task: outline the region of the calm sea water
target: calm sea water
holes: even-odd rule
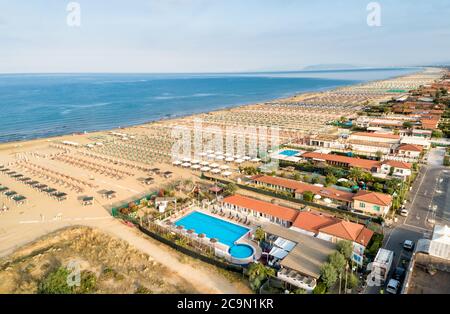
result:
[[[133,125],[155,120],[274,99],[308,91],[323,90],[365,81],[382,79],[414,72],[419,69],[403,68],[325,71],[285,72],[224,74],[9,74],[0,75],[0,142],[23,140],[87,131],[100,130]]]

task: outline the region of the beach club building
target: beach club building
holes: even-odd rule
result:
[[[373,232],[362,225],[332,217],[305,211],[298,214],[291,228],[290,229],[298,232],[324,240],[334,243],[344,240],[350,241],[353,247],[352,260],[359,265],[362,265],[364,252],[373,235]]]
[[[250,215],[255,220],[277,224],[284,227],[290,227],[297,216],[297,210],[263,201],[237,194],[227,197],[222,200],[222,204],[223,208],[230,210],[243,215]]]
[[[257,175],[252,178],[253,183],[258,186],[262,186],[268,188],[276,190],[289,192],[294,197],[302,200],[304,192],[309,191],[315,194],[314,201],[330,207],[342,206],[350,209],[354,209],[369,215],[384,216],[390,208],[392,201],[392,196],[385,194],[376,192],[364,191],[360,191],[356,194],[329,187],[322,187],[294,180],[270,176],[264,175]],[[365,196],[361,197],[363,193]]]
[[[352,133],[349,137],[351,139],[357,140],[374,142],[387,143],[396,144],[400,142],[400,135],[393,134],[389,133],[381,133],[373,132],[375,133],[367,132],[354,132],[356,133]]]
[[[380,172],[382,175],[391,175],[395,177],[401,178],[402,180],[406,180],[411,174],[412,164],[410,163],[392,160],[386,160],[382,162],[382,164]]]
[[[353,193],[339,190],[334,188],[318,186],[294,180],[264,175],[259,175],[252,178],[254,184],[276,190],[289,192],[294,197],[302,200],[304,192],[309,191],[321,197],[316,197],[316,202],[323,202],[329,206],[335,205],[336,206],[340,205],[348,208],[351,207]]]
[[[385,216],[388,212],[391,207],[392,203],[392,196],[386,194],[375,192],[371,192],[363,190],[359,190],[353,197],[353,209],[372,215],[381,216]]]
[[[380,166],[380,162],[373,160],[363,159],[331,154],[327,154],[312,152],[308,152],[301,155],[301,157],[307,160],[317,163],[324,162],[329,165],[341,167],[346,168],[353,168],[351,167],[360,168],[372,172],[377,172]]]
[[[402,144],[398,147],[397,148],[397,155],[401,157],[405,157],[417,159],[420,158],[421,152],[422,154],[423,149],[421,146],[412,144]]]

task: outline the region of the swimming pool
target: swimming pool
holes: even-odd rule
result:
[[[250,229],[226,221],[200,212],[195,211],[181,218],[175,222],[175,226],[183,226],[186,230],[193,229],[197,233],[204,233],[209,238],[215,238],[220,242],[230,247],[229,253],[234,257],[239,258],[245,258],[251,256],[253,253],[253,249],[249,246],[240,244],[235,246],[235,242],[247,233]]]
[[[297,155],[300,152],[296,150],[285,150],[279,153],[280,154],[285,156],[289,156],[289,157]]]

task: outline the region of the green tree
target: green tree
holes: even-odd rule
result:
[[[238,188],[236,184],[232,182],[226,185],[224,190],[224,194],[228,196],[228,195],[232,195],[235,194]]]
[[[346,240],[342,240],[338,242],[337,243],[337,250],[348,260],[350,259],[353,251],[353,245],[351,241]]]
[[[297,288],[299,289],[294,290],[294,294],[306,294],[306,290],[301,288]]]
[[[382,184],[377,182],[378,183],[374,183],[373,186],[373,190],[377,192],[382,192],[384,187]]]
[[[313,294],[325,294],[327,289],[327,287],[325,283],[321,282],[318,282],[316,286],[313,291]]]
[[[311,180],[312,185],[313,184],[317,184],[319,182],[319,178],[317,176],[313,176]]]
[[[353,273],[352,273],[348,276],[347,281],[347,288],[353,289],[353,288],[357,287],[359,283],[359,279],[357,275]]]
[[[312,202],[314,198],[314,194],[310,191],[305,191],[304,193],[303,191],[302,197],[303,195],[303,200],[307,201],[308,202]]]
[[[293,179],[299,181],[301,178],[300,174],[297,172],[295,172],[293,176]]]
[[[411,127],[413,126],[411,122],[407,121],[403,123],[403,127],[407,129],[413,128]]]
[[[330,185],[336,184],[337,180],[337,178],[332,174],[328,174],[325,179],[327,186]]]
[[[338,274],[334,266],[330,263],[324,263],[321,268],[321,278],[324,283],[328,289],[329,288],[331,287],[336,283],[338,276]]]
[[[275,276],[275,270],[272,268],[267,267],[260,263],[252,263],[248,268],[247,275],[248,273],[251,288],[256,292],[258,291],[261,286],[269,276]]]
[[[265,239],[265,231],[260,227],[258,227],[255,231],[254,238],[259,242]]]
[[[328,259],[330,264],[334,267],[338,274],[342,274],[343,273],[345,269],[345,265],[347,264],[347,261],[343,254],[337,251],[336,251],[331,254],[330,255]]]
[[[349,171],[348,178],[349,178],[356,182],[360,180],[363,174],[363,171],[359,168],[354,167]]]

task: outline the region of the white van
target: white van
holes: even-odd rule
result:
[[[397,294],[398,291],[400,286],[400,282],[399,281],[394,279],[390,279],[387,286],[386,291],[391,294]]]

